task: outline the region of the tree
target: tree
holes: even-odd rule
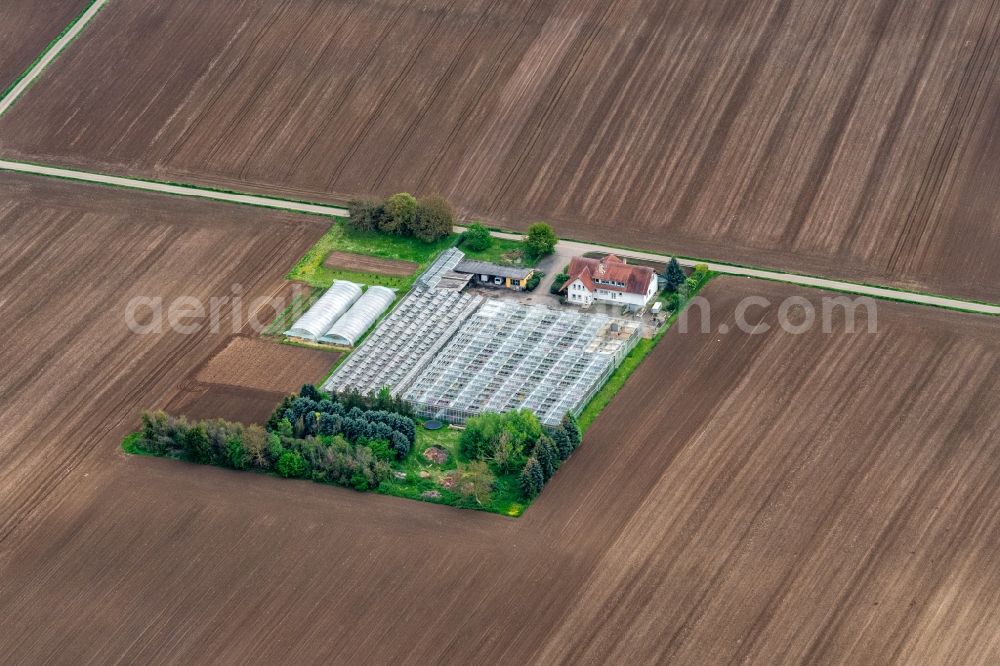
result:
[[[385,213],[379,224],[379,231],[391,234],[405,235],[409,233],[418,209],[418,203],[415,197],[408,193],[398,193],[387,198],[384,205]]]
[[[460,448],[463,455],[470,460],[478,460],[487,459],[493,456],[502,436],[507,436],[510,449],[507,459],[514,469],[521,466],[525,449],[539,439],[542,434],[541,425],[536,416],[529,410],[522,409],[500,414],[487,412],[468,419],[460,440]]]
[[[558,466],[559,461],[558,454],[552,439],[547,436],[543,436],[536,442],[535,453],[535,457],[538,461],[542,470],[544,481],[550,479],[554,474]]]
[[[397,430],[393,430],[390,439],[391,446],[395,453],[397,458],[401,460],[405,458],[409,453],[412,447],[412,444],[409,438],[403,433]]]
[[[676,292],[685,282],[685,275],[676,258],[671,258],[667,265],[664,276],[666,283],[665,290],[671,293]]]
[[[533,457],[528,460],[523,469],[520,482],[523,496],[528,499],[536,497],[542,490],[544,486],[544,477],[541,466],[536,458]]]
[[[490,248],[493,243],[493,238],[489,230],[481,224],[477,223],[471,224],[463,235],[462,245],[469,250],[475,252],[481,252]]]
[[[318,403],[324,399],[324,398],[320,391],[313,384],[307,384],[302,386],[300,393],[301,397],[310,399]]]
[[[206,429],[202,424],[197,424],[188,430],[185,437],[185,450],[193,461],[207,464],[212,462],[212,453],[211,446]]]
[[[227,442],[227,448],[226,452],[228,465],[238,470],[244,470],[248,468],[251,460],[243,444],[242,440],[237,437],[232,437]]]
[[[552,432],[552,439],[559,454],[560,460],[566,460],[571,454],[574,448],[573,444],[568,433],[561,425]]]
[[[250,463],[255,467],[265,470],[268,466],[266,455],[268,437],[264,429],[257,425],[250,425],[245,431],[243,444]]]
[[[494,465],[503,472],[508,472],[515,463],[516,452],[510,434],[506,432],[502,432],[496,440],[491,443],[488,458]]]
[[[292,451],[285,451],[278,459],[275,468],[280,475],[286,478],[300,478],[306,475],[307,467],[305,460],[298,452]]]
[[[420,240],[429,243],[447,237],[453,230],[455,219],[454,211],[449,203],[440,196],[429,196],[420,200],[416,208],[409,227],[411,234]]]
[[[474,461],[459,468],[460,479],[458,490],[463,499],[472,499],[481,507],[489,498],[494,486],[495,479],[487,463],[482,461]]]
[[[566,432],[574,449],[579,446],[582,440],[582,434],[576,419],[572,413],[567,412],[561,421],[561,426]]]
[[[383,225],[383,221],[387,216],[384,205],[375,201],[366,199],[353,201],[349,204],[349,215],[348,222],[349,226],[359,231],[378,231]]]
[[[541,222],[530,225],[524,244],[528,255],[534,258],[538,258],[549,255],[553,253],[558,239],[551,227],[547,224]]]

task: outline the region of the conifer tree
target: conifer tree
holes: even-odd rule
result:
[[[553,431],[552,438],[558,452],[560,460],[566,460],[573,451],[574,447],[569,435],[564,427],[560,426]]]
[[[666,281],[666,285],[665,290],[671,293],[675,292],[685,283],[686,277],[676,258],[672,258],[667,265],[664,276]]]
[[[535,456],[540,464],[543,473],[543,477],[545,481],[551,478],[554,474],[558,466],[559,461],[558,452],[552,440],[548,436],[543,436],[536,442],[535,452]]]
[[[568,412],[564,416],[561,422],[561,426],[566,432],[574,449],[579,446],[582,440],[582,434],[576,419],[573,414]]]
[[[531,499],[537,496],[541,491],[544,485],[544,477],[540,463],[536,458],[532,457],[527,462],[522,472],[521,479],[521,489],[525,498]]]

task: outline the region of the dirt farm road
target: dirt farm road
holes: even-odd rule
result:
[[[678,262],[683,266],[692,267],[698,264],[706,264],[712,271],[722,274],[781,282],[814,288],[939,307],[969,312],[1000,316],[1000,306],[940,296],[911,292],[884,287],[879,287],[804,275],[697,260],[678,258]],[[559,240],[558,251],[563,254],[580,255],[590,252],[606,252],[610,250],[621,257],[658,262],[668,262],[671,256],[636,250],[613,248],[598,244],[569,240]],[[520,233],[493,232],[494,237],[512,240],[524,238]],[[461,232],[464,227],[456,227]]]
[[[191,186],[143,180],[48,166],[38,165],[0,159],[0,171],[5,171],[45,176],[117,187],[263,207],[301,213],[339,217],[347,217],[346,208],[277,198],[207,189]],[[884,287],[879,287],[798,274],[689,259],[679,259],[680,264],[688,266],[704,263],[712,270],[721,274],[747,277],[878,298],[939,307],[955,310],[996,316],[1000,314],[1000,305],[988,304],[942,296],[918,293]],[[612,250],[623,257],[663,262],[669,260],[669,255],[614,248],[597,244],[561,239],[559,248],[565,253],[579,254]],[[492,232],[495,237],[519,240],[523,235],[503,232]],[[455,227],[460,233],[464,227]]]

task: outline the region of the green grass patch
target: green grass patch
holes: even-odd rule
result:
[[[327,288],[337,279],[348,280],[370,285],[381,285],[406,291],[414,282],[416,277],[444,250],[455,245],[458,235],[452,235],[432,243],[426,243],[414,238],[395,236],[373,232],[362,232],[352,229],[343,221],[337,221],[299,261],[286,276],[287,280],[298,281],[314,287]],[[397,277],[332,269],[323,265],[326,258],[333,251],[346,252],[382,258],[413,262],[419,265],[417,273],[409,277]]]
[[[466,254],[467,259],[492,263],[501,265],[519,267],[534,267],[540,259],[527,256],[524,251],[522,242],[503,238],[493,238],[491,246],[484,251],[473,251],[460,244],[459,249]]]

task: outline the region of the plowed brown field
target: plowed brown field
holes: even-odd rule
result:
[[[710,334],[670,332],[587,435],[585,443],[520,520],[157,459],[126,457],[116,449],[130,405],[157,402],[202,347],[167,336],[152,351],[120,344],[61,349],[43,339],[52,328],[35,325],[36,348],[21,342],[18,355],[66,379],[58,411],[45,392],[59,385],[43,376],[1,395],[5,450],[62,469],[65,449],[85,445],[91,454],[78,461],[28,520],[18,521],[0,540],[0,662],[38,661],[440,663],[728,662],[993,663],[1000,655],[1000,573],[995,554],[1000,546],[1000,322],[901,305],[880,306],[879,333],[719,335],[718,323],[731,325],[738,298],[753,294],[778,300],[801,291],[769,283],[722,279],[705,290],[717,319]],[[71,221],[48,218],[32,226],[24,215],[0,228],[20,246],[19,289],[0,293],[8,299],[60,275],[32,248],[33,238],[53,252],[80,244]],[[132,243],[92,215],[87,230],[106,246],[75,285],[103,284],[108,277],[143,276],[149,255],[136,256],[141,227],[131,223]],[[239,224],[186,222],[174,237],[174,248],[196,253],[224,234],[217,246],[238,254],[266,241],[244,217]],[[68,295],[36,316],[62,323],[80,318],[75,308],[107,310]],[[163,262],[179,261],[172,286],[187,289],[208,279],[158,247]],[[5,482],[35,489],[44,477],[10,476],[10,453],[4,453]],[[148,374],[153,355],[175,348],[148,387],[134,379]],[[101,409],[92,405],[85,384],[90,375],[107,387]],[[153,223],[145,244],[168,233]],[[775,325],[775,308],[752,311]],[[38,412],[24,413],[39,396],[46,396]],[[281,267],[264,271],[275,281]],[[120,264],[134,259],[133,274]]]
[[[0,307],[3,339],[0,349],[0,421],[4,424],[0,442],[0,541],[10,534],[53,492],[81,480],[81,469],[104,464],[114,455],[115,441],[136,419],[141,409],[163,407],[189,373],[211,355],[233,328],[230,309],[223,307],[219,334],[207,327],[188,336],[169,331],[134,334],[126,323],[126,305],[135,297],[163,298],[166,305],[181,297],[195,298],[207,308],[211,298],[231,296],[234,285],[241,285],[248,301],[282,288],[282,275],[324,231],[322,221],[232,206],[126,193],[117,190],[0,174]]]
[[[380,258],[345,252],[331,252],[325,257],[323,265],[330,268],[371,273],[392,276],[409,276],[415,273],[419,267],[417,263],[406,261]]]
[[[58,37],[63,29],[90,4],[90,0],[3,0],[0,4],[0,92],[4,91],[41,53],[50,42]]]
[[[249,388],[286,394],[296,392],[305,383],[319,384],[330,372],[340,355],[335,353],[280,344],[248,335],[238,335],[232,337],[193,376],[199,382]]]
[[[511,227],[549,218],[563,234],[701,256],[1000,301],[1000,31],[998,0],[849,0],[842,2],[771,0],[530,0],[292,2],[277,0],[207,3],[196,0],[122,0],[113,2],[0,124],[0,155],[109,171],[321,199],[405,190],[446,194],[467,214]]]

